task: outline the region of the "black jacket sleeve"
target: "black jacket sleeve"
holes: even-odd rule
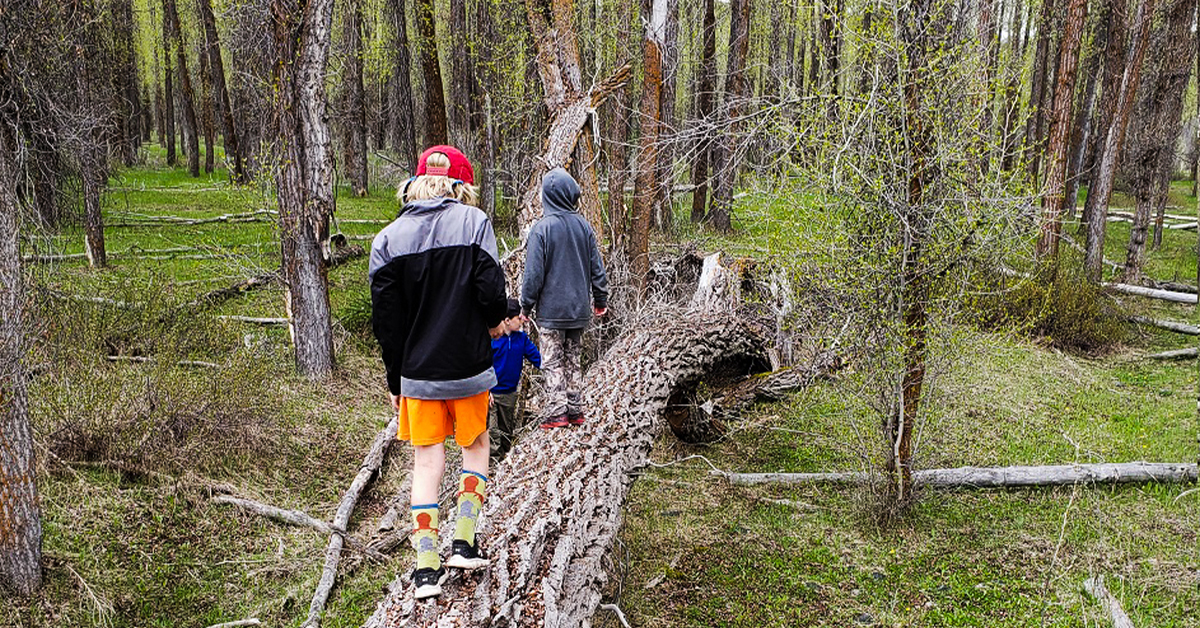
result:
[[[374,334],[381,347],[383,360],[387,373],[387,380],[389,391],[396,396],[401,394],[402,363],[406,338],[407,313],[401,290],[400,273],[394,264],[379,269],[371,279],[372,313],[372,326]]]

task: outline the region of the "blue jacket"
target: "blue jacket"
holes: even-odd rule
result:
[[[528,359],[534,366],[540,369],[541,365],[541,356],[536,346],[529,338],[527,334],[521,331],[516,331],[492,340],[493,363],[498,383],[491,389],[493,393],[504,394],[515,392],[519,383],[524,359]]]

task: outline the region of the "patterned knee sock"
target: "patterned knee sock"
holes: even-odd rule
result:
[[[438,504],[433,504],[412,505],[412,511],[414,530],[412,537],[412,544],[417,554],[417,569],[428,568],[437,569],[442,565],[438,551],[439,517]]]
[[[474,545],[477,520],[481,512],[486,489],[487,479],[484,475],[464,469],[460,477],[460,490],[457,497],[457,514],[455,540],[464,540]]]

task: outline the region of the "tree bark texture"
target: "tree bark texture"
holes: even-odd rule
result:
[[[663,77],[663,52],[665,43],[668,15],[667,0],[649,0],[649,13],[645,18],[643,82],[640,142],[633,203],[632,229],[627,240],[626,256],[631,265],[631,270],[639,288],[644,288],[649,269],[649,232],[654,202],[658,194],[658,159]]]
[[[676,111],[677,78],[680,70],[679,23],[679,0],[667,0],[667,20],[661,58],[663,79],[660,100],[661,104],[658,129],[657,174],[656,179],[657,189],[652,212],[653,227],[664,232],[671,232],[674,223],[673,206],[675,153],[678,145],[673,139],[673,130],[677,128]]]
[[[245,156],[243,152],[227,84],[215,17],[211,5],[211,0],[197,0],[205,38],[205,47],[208,58],[209,80],[216,102],[216,108],[222,122],[225,153],[225,158],[231,169],[234,181],[238,183],[246,183],[248,179],[245,167]]]
[[[922,487],[947,489],[958,488],[1012,488],[1085,484],[1110,484],[1160,482],[1194,482],[1197,478],[1197,466],[1193,464],[1131,462],[1118,463],[999,467],[965,467],[921,470],[915,473],[915,484]],[[779,484],[866,483],[872,480],[870,474],[856,472],[834,473],[729,473],[714,470],[713,475],[719,475],[738,485]]]
[[[1084,176],[1084,164],[1088,147],[1091,143],[1095,108],[1098,92],[1100,64],[1106,49],[1109,23],[1111,18],[1111,6],[1106,3],[1101,8],[1101,13],[1096,20],[1093,32],[1091,48],[1083,75],[1086,79],[1072,126],[1066,188],[1064,194],[1064,208],[1068,219],[1074,218],[1079,188]]]
[[[189,173],[194,177],[199,177],[200,171],[199,140],[198,136],[199,128],[195,108],[195,98],[187,63],[187,51],[184,44],[175,0],[164,0],[164,11],[170,25],[171,44],[176,56],[176,70],[179,85],[184,127],[184,145],[187,156]]]
[[[26,375],[24,369],[24,281],[20,264],[17,196],[13,185],[17,178],[16,165],[12,151],[15,141],[8,128],[0,129],[0,588],[26,597],[41,588],[41,536],[40,507],[35,478],[34,446],[28,412]],[[8,73],[6,60],[0,74]]]
[[[638,471],[647,464],[652,446],[664,423],[658,417],[675,391],[687,390],[714,375],[741,376],[766,366],[764,346],[749,327],[732,315],[698,314],[683,316],[668,314],[657,318],[662,324],[632,331],[620,341],[585,375],[585,391],[590,409],[588,429],[554,433],[539,430],[524,437],[495,471],[480,527],[491,557],[491,568],[469,575],[453,574],[439,600],[415,605],[408,577],[398,577],[366,626],[376,628],[409,625],[434,626],[475,626],[508,625],[562,627],[588,625],[598,606],[607,577],[602,563],[612,547],[621,524],[623,504]]]
[[[746,65],[749,46],[751,19],[751,0],[730,0],[731,19],[730,24],[730,43],[724,93],[725,97],[723,121],[725,127],[713,151],[713,162],[715,185],[712,205],[709,215],[709,222],[717,231],[728,232],[732,230],[733,191],[737,181],[738,169],[735,156],[738,149],[740,126],[739,121],[745,101],[749,95],[749,83],[746,74]]]
[[[1196,0],[1171,0],[1163,4],[1162,19],[1147,44],[1156,52],[1147,62],[1144,77],[1138,90],[1137,116],[1132,121],[1131,136],[1123,163],[1132,187],[1136,210],[1128,244],[1123,274],[1127,283],[1136,283],[1140,278],[1145,258],[1146,241],[1151,219],[1158,215],[1155,238],[1156,243],[1161,241],[1162,214],[1165,210],[1171,175],[1175,164],[1175,146],[1181,130],[1183,98],[1190,74],[1192,47],[1189,35]]]
[[[467,0],[449,0],[450,13],[451,73],[450,87],[451,101],[449,105],[451,137],[458,147],[469,155],[478,153],[478,129],[474,114],[478,103],[480,90],[471,53],[471,42],[477,34],[469,27],[467,16]]]
[[[208,56],[206,52],[206,48],[202,43],[198,56],[199,61],[200,93],[201,109],[200,118],[205,140],[204,172],[209,174],[213,172],[215,164],[215,150],[216,138],[214,100],[211,84],[203,79],[209,75],[208,66]]]
[[[82,147],[80,156],[81,178],[84,205],[85,249],[90,266],[96,268],[107,267],[107,261],[102,210],[102,197],[107,178],[107,155],[98,131],[93,130],[90,144]]]
[[[409,168],[409,172],[415,172],[415,160],[419,153],[415,140],[413,97],[411,79],[411,61],[407,28],[406,0],[388,0],[389,15],[392,21],[394,63],[390,79],[389,101],[390,99],[388,132],[389,144],[394,152],[399,154],[401,164]]]
[[[703,38],[697,99],[697,117],[706,126],[711,124],[715,101],[714,96],[717,74],[715,0],[704,0]],[[693,166],[693,193],[691,219],[693,223],[700,223],[705,219],[706,215],[711,147],[710,133],[701,133],[696,150],[696,160]]]
[[[1051,121],[1049,137],[1045,192],[1042,199],[1043,213],[1037,251],[1038,259],[1056,261],[1064,211],[1064,196],[1067,172],[1071,115],[1074,98],[1074,86],[1078,65],[1080,44],[1087,13],[1087,0],[1068,0],[1068,13],[1065,20],[1056,75],[1057,85],[1050,117]]]
[[[164,107],[162,115],[166,145],[166,161],[169,167],[177,165],[174,95],[174,84],[172,70],[172,32],[170,15],[167,11],[167,3],[174,0],[163,0],[163,20],[162,24],[163,48],[163,99]]]
[[[368,194],[367,138],[366,115],[366,97],[363,76],[363,18],[361,0],[351,0],[345,18],[345,40],[347,48],[347,72],[344,77],[345,111],[344,124],[345,128],[344,141],[345,162],[346,173],[355,196],[364,197]]]
[[[425,126],[422,143],[426,147],[448,143],[447,118],[444,90],[438,55],[438,44],[435,31],[435,21],[433,0],[415,0],[416,13],[415,18],[418,26],[420,60],[425,89]]]
[[[113,35],[115,39],[117,66],[114,73],[115,90],[117,98],[117,119],[119,130],[118,146],[123,163],[127,166],[131,166],[137,161],[137,151],[141,142],[140,109],[141,100],[138,84],[137,58],[135,54],[133,37],[134,25],[132,0],[119,0],[112,3],[113,19]]]
[[[1035,53],[1029,105],[1030,111],[1026,124],[1025,149],[1031,174],[1036,181],[1042,149],[1041,123],[1046,114],[1045,107],[1051,68],[1050,61],[1055,17],[1054,13],[1057,0],[1042,0],[1042,9],[1037,23],[1038,35]]]
[[[1121,66],[1121,77],[1118,88],[1109,96],[1106,92],[1105,101],[1114,107],[1107,128],[1097,130],[1104,133],[1105,138],[1099,155],[1093,188],[1089,190],[1088,206],[1089,212],[1084,267],[1089,280],[1098,284],[1102,278],[1104,246],[1108,204],[1113,188],[1117,165],[1120,158],[1130,114],[1139,83],[1154,10],[1155,0],[1141,0],[1128,32],[1130,40],[1128,47],[1131,56]],[[1125,50],[1124,22],[1118,19],[1118,5],[1114,5],[1113,26],[1121,25],[1122,37],[1110,37],[1110,47]],[[1113,59],[1113,55],[1108,55],[1109,62]],[[1118,31],[1113,29],[1112,34],[1116,35]]]
[[[328,59],[333,0],[273,0],[271,16],[277,57],[275,62],[276,102],[275,120],[278,158],[276,180],[281,236],[283,278],[287,288],[286,302],[295,349],[296,364],[301,373],[313,379],[324,379],[332,373],[334,357],[326,267],[329,256],[329,217],[332,212],[332,162],[326,114],[327,105],[324,78]]]

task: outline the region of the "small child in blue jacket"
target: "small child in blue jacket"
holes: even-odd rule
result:
[[[506,319],[500,324],[504,335],[492,340],[493,363],[498,383],[491,390],[491,403],[489,409],[489,431],[492,459],[502,459],[511,447],[515,433],[520,426],[517,415],[518,391],[524,361],[527,360],[537,368],[541,369],[541,354],[525,332],[521,331],[524,320],[519,303],[514,299],[508,299]]]

